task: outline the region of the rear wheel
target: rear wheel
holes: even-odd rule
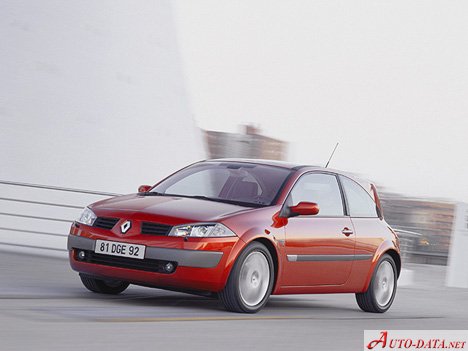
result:
[[[98,279],[85,275],[80,274],[80,278],[84,286],[89,290],[96,293],[109,294],[118,294],[124,291],[129,285],[129,283],[121,281],[115,280],[102,280]]]
[[[356,300],[359,306],[363,311],[377,313],[383,313],[387,311],[392,304],[395,297],[397,286],[397,272],[396,265],[392,257],[386,254],[380,258],[380,259],[374,271],[372,279],[366,292],[356,294]]]
[[[272,258],[270,253],[264,245],[258,242],[253,242],[240,254],[233,267],[225,288],[218,294],[226,309],[234,312],[255,313],[259,311],[266,303],[272,291],[274,278],[274,267]]]

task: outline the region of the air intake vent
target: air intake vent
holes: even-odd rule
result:
[[[153,259],[139,259],[124,257],[119,257],[95,253],[91,251],[77,250],[75,248],[75,260],[90,263],[109,266],[131,269],[151,272],[155,272],[169,274],[174,272],[177,266],[177,262],[173,262]],[[165,269],[165,265],[171,262],[173,269],[169,272]],[[84,257],[80,258],[78,255],[79,251],[84,253]]]
[[[169,234],[169,233],[172,228],[172,226],[167,225],[163,224],[148,222],[142,222],[141,228],[141,232],[142,234],[155,235],[160,235],[164,236]]]
[[[113,228],[119,220],[118,218],[98,217],[95,221],[93,225],[95,227],[96,227],[109,230]]]

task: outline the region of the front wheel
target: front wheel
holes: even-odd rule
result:
[[[225,287],[219,294],[221,300],[227,310],[235,312],[252,313],[258,312],[266,303],[272,291],[274,279],[274,268],[272,256],[266,247],[262,244],[258,242],[253,242],[247,246],[237,259],[231,272],[227,283]]]
[[[356,294],[356,300],[359,306],[363,311],[375,313],[383,313],[387,311],[392,304],[395,297],[397,286],[397,271],[395,263],[391,255],[385,254],[380,259],[376,267],[367,291],[363,293]]]
[[[129,285],[129,283],[121,281],[113,280],[104,280],[96,279],[92,277],[86,275],[80,274],[80,278],[84,286],[89,290],[96,293],[109,294],[118,294],[124,291]]]

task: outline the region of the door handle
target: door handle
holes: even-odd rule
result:
[[[351,236],[349,235],[353,234],[353,230],[350,229],[346,227],[342,230],[342,234],[346,235],[347,236]]]

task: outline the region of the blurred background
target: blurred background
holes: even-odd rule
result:
[[[184,165],[205,158],[238,157],[272,159],[324,166],[336,142],[341,143],[330,165],[368,178],[379,186],[388,223],[404,231],[408,262],[446,265],[458,203],[468,202],[466,149],[468,124],[468,46],[459,44],[468,40],[467,13],[464,2],[376,2],[366,4],[343,1],[242,2],[226,1],[88,1],[71,3],[43,1],[1,1],[0,100],[0,181],[1,242],[26,244],[36,238],[62,249],[66,240],[17,231],[13,238],[9,229],[48,232],[66,235],[68,223],[12,216],[16,214],[72,220],[81,207],[98,198],[74,192],[60,192],[14,185],[9,181],[111,193],[135,192],[140,183],[153,183]],[[14,200],[27,200],[71,204],[79,208],[32,204]]]
[[[151,184],[187,164],[206,158],[237,157],[273,159],[324,166],[336,143],[340,143],[330,167],[349,171],[378,184],[387,221],[399,231],[406,270],[401,284],[414,284],[422,264],[436,270],[443,285],[468,289],[468,188],[466,181],[468,174],[468,45],[468,4],[462,0],[448,1],[279,1],[177,0],[132,1],[114,0],[65,2],[57,0],[19,1],[1,0],[0,7],[0,252],[41,254],[47,257],[65,257],[68,226],[87,204],[112,195],[135,192],[140,184]]]

